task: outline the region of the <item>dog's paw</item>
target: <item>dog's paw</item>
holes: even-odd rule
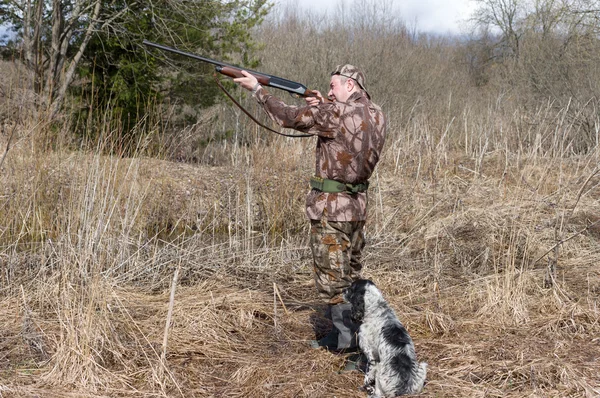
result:
[[[367,393],[369,397],[373,396],[373,395],[375,391],[375,387],[372,385],[364,385],[358,388],[360,390]]]
[[[375,392],[375,380],[371,379],[366,376],[365,375],[363,387],[361,385],[360,389],[368,394],[368,397],[373,397]]]

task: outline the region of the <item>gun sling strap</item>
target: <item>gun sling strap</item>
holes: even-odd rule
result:
[[[323,192],[330,193],[338,193],[345,192],[349,193],[354,194],[367,191],[369,184],[368,182],[355,184],[345,183],[340,182],[335,180],[327,179],[315,176],[310,177],[310,186],[313,188]]]
[[[306,137],[312,137],[315,135],[309,134],[288,134],[280,132],[266,126],[260,122],[237,101],[225,88],[221,83],[218,77],[215,72],[214,76],[218,86],[237,107],[241,110],[252,120],[258,125],[263,128],[267,130],[282,136],[289,137],[299,138]]]

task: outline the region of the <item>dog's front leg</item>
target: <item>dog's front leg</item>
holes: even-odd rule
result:
[[[374,386],[375,384],[376,375],[377,371],[377,363],[373,361],[369,361],[367,371],[365,374],[364,381],[364,386]]]
[[[377,350],[372,347],[376,347],[364,324],[361,327],[359,337],[359,343],[360,347],[367,359],[367,368],[365,372],[363,389],[368,392],[369,397],[373,396],[379,358]]]
[[[375,381],[374,377],[372,378],[368,376],[374,373],[372,369],[377,365],[373,361],[369,352],[364,352],[367,357],[367,365],[365,371],[364,381],[362,387],[361,385],[360,390],[367,392],[369,398],[373,398],[373,395],[375,391]]]
[[[373,395],[375,383],[378,365],[377,361],[374,357],[372,352],[367,352],[366,354],[368,361],[367,367],[364,378],[364,382],[363,386],[369,394],[369,396]]]
[[[381,393],[380,389],[377,385],[377,382],[374,378],[367,386],[366,378],[365,376],[365,385],[362,387],[364,391],[366,391],[368,395],[368,398],[384,398],[384,397]]]

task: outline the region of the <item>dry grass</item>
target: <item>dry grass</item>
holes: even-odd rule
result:
[[[175,159],[199,159],[201,166],[135,156],[129,159],[106,155],[113,126],[97,127],[99,147],[88,151],[63,149],[73,143],[69,126],[48,126],[40,116],[18,112],[33,99],[17,89],[20,80],[0,73],[0,158],[0,293],[0,397],[362,397],[360,373],[340,373],[343,357],[310,349],[307,343],[324,325],[312,280],[304,199],[313,165],[313,141],[267,136],[223,104],[206,112],[206,120],[172,137],[161,137]],[[389,116],[389,134],[384,155],[372,180],[364,274],[379,285],[414,339],[419,357],[430,365],[424,397],[600,397],[600,265],[600,152],[596,135],[578,143],[582,127],[552,102],[531,103],[523,110],[514,92],[495,78],[486,89],[474,88],[456,56],[460,51],[442,40],[412,37],[407,30],[394,24],[389,30],[342,31],[333,20],[320,27],[290,17],[257,33],[270,40],[264,51],[264,71],[295,78],[317,89],[328,69],[349,54],[374,77],[369,85]],[[235,139],[210,143],[203,152],[187,144],[216,137],[234,127]],[[314,50],[313,58],[297,52],[299,43]],[[366,45],[348,45],[349,33],[354,33]],[[13,130],[9,152],[4,150]]]
[[[141,158],[119,159],[96,154],[55,152],[34,156],[22,141],[11,151],[0,175],[3,191],[0,260],[2,275],[2,329],[0,366],[3,396],[54,396],[359,397],[360,373],[341,373],[343,358],[307,347],[319,323],[320,306],[311,283],[310,260],[303,212],[304,178],[310,167],[304,153],[311,143],[282,140],[260,149],[240,149],[239,162],[228,167],[202,167]],[[600,282],[597,217],[599,196],[592,154],[584,158],[547,158],[488,153],[483,160],[448,151],[443,161],[424,150],[407,157],[398,167],[395,143],[391,140],[371,190],[372,202],[365,275],[376,281],[414,337],[419,357],[429,363],[430,372],[423,396],[448,397],[598,396],[600,390],[597,369],[600,352]],[[549,250],[561,237],[555,285],[543,287]],[[173,274],[180,269],[176,289],[171,289]],[[170,310],[172,322],[165,327]]]

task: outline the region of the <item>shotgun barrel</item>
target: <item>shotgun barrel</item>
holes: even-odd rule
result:
[[[310,90],[304,85],[300,83],[283,78],[243,68],[209,58],[186,52],[170,47],[144,40],[142,44],[155,48],[191,58],[215,65],[215,70],[220,73],[231,78],[243,77],[241,71],[244,70],[256,77],[260,85],[272,87],[286,91],[294,95],[305,97],[318,97],[316,90]]]

